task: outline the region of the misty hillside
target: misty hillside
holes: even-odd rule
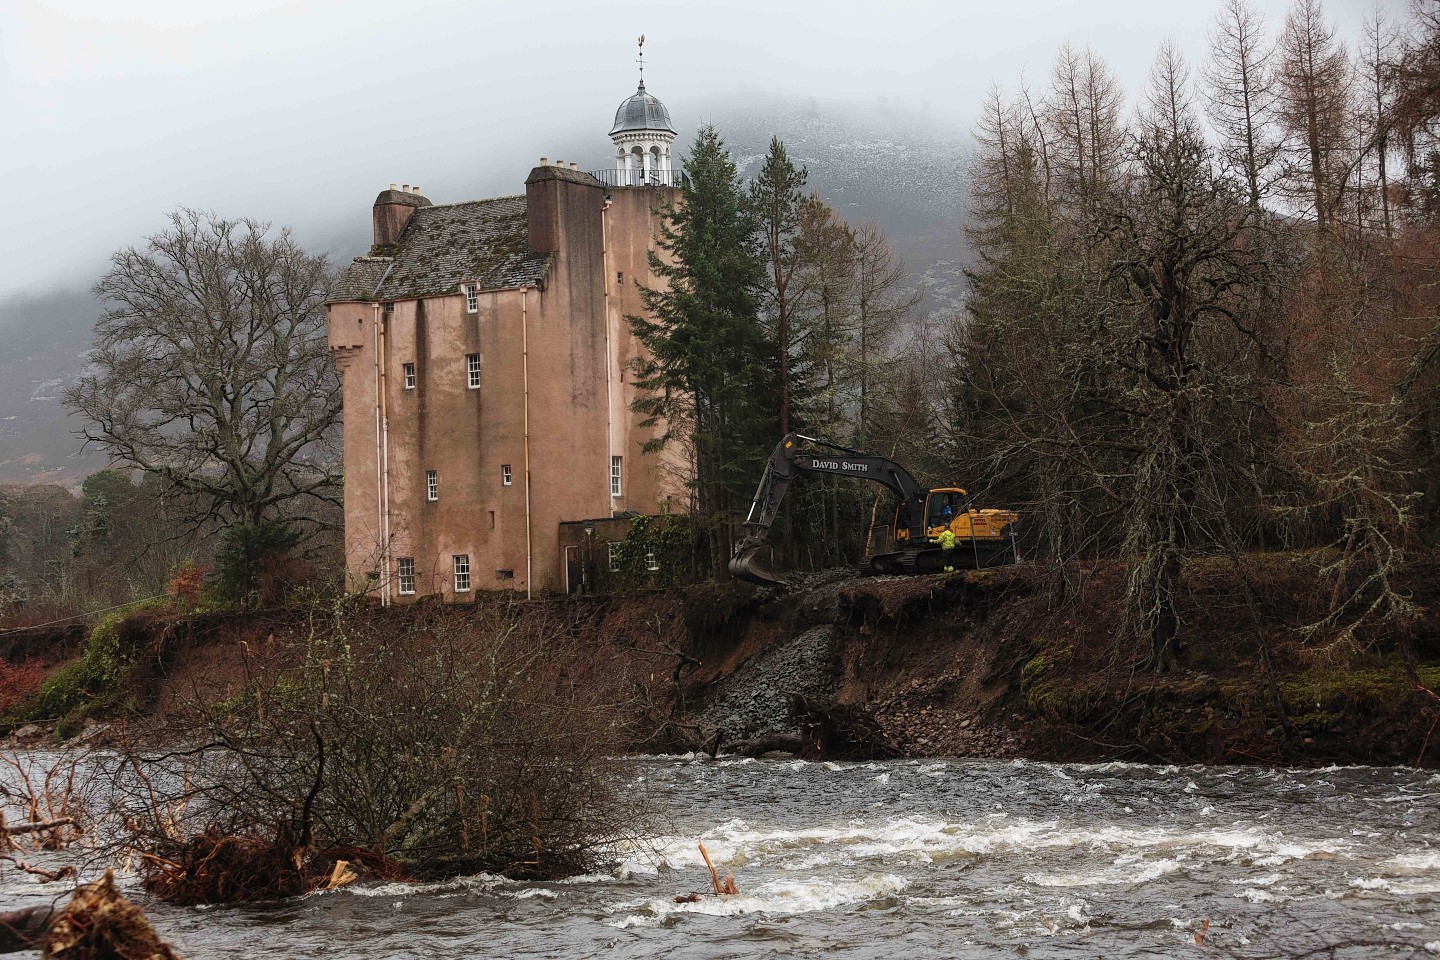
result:
[[[784,139],[793,159],[808,166],[811,186],[853,223],[871,216],[885,229],[925,297],[922,310],[955,310],[964,294],[960,266],[965,250],[960,224],[966,197],[964,133],[931,123],[925,115],[882,100],[863,105],[828,103],[812,99],[783,101],[759,96],[714,111],[714,121],[745,174],[754,174],[773,133]],[[76,489],[85,476],[105,463],[95,448],[84,452],[59,398],[62,390],[80,374],[99,307],[87,292],[93,277],[84,277],[69,288],[0,299],[0,483],[57,483]],[[319,227],[300,239],[329,251],[339,264],[369,249],[369,196],[355,198],[353,206],[325,211]],[[568,152],[538,151],[577,160],[585,170],[602,167],[610,153],[601,133],[556,145]],[[430,195],[435,202],[453,202],[489,194],[479,188],[467,196]],[[684,154],[691,136],[683,130],[676,147]],[[526,170],[515,171],[514,192],[520,192]],[[226,210],[225,215],[244,215],[244,210]]]

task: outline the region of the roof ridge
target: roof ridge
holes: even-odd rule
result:
[[[444,204],[432,204],[428,207],[418,209],[430,209],[430,210],[469,205],[491,203],[506,200],[523,200],[527,198],[524,194],[518,194],[514,195],[504,195],[495,197],[464,201],[460,201]]]

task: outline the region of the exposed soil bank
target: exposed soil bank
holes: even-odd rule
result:
[[[1307,636],[1299,628],[1318,619],[1314,555],[1248,556],[1240,564],[1200,562],[1186,571],[1183,646],[1176,669],[1160,675],[1138,667],[1134,645],[1117,641],[1117,599],[1124,587],[1119,569],[1098,563],[1069,585],[1067,603],[1055,604],[1042,570],[1020,568],[909,578],[859,578],[841,571],[810,575],[784,591],[712,584],[658,592],[524,602],[501,596],[477,598],[479,605],[503,605],[514,618],[540,618],[594,652],[580,683],[596,683],[636,701],[630,739],[637,750],[656,751],[723,730],[727,741],[786,728],[791,694],[861,708],[878,720],[885,737],[911,756],[1023,757],[1050,760],[1119,759],[1207,763],[1440,765],[1440,746],[1428,743],[1440,717],[1440,568],[1422,563],[1406,574],[1423,615],[1400,636],[1375,637],[1369,652]],[[262,657],[284,631],[325,629],[323,617],[297,611],[184,617],[150,611],[118,631],[135,652],[123,691],[110,695],[86,717],[163,712],[187,696],[222,699],[243,674],[246,657]],[[56,645],[73,656],[74,636],[11,636],[7,657],[32,663]],[[416,608],[358,611],[405,630]],[[476,612],[470,607],[449,607],[442,614],[462,624]],[[63,732],[82,729],[72,716]]]

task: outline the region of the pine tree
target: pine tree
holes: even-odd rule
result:
[[[755,222],[735,164],[714,127],[707,125],[698,132],[686,164],[688,176],[679,202],[667,207],[650,264],[661,285],[640,290],[647,315],[626,318],[646,350],[634,365],[637,386],[647,392],[634,406],[647,417],[646,424],[664,428],[647,449],[660,449],[674,442],[685,443],[694,474],[695,508],[711,527],[711,562],[718,570],[729,551],[732,523],[747,504],[763,459],[774,439],[775,345],[758,319],[766,277]]]

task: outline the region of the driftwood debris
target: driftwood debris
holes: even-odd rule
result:
[[[7,823],[0,826],[0,833],[7,835],[25,834],[56,829],[63,826],[74,826],[76,821],[70,817],[62,817],[53,820],[12,824]]]
[[[63,910],[48,905],[0,914],[0,953],[41,950],[46,960],[180,960],[179,955],[159,937],[140,909],[121,894],[115,884],[113,871],[108,871],[100,880],[77,889]]]
[[[698,845],[711,876],[713,890],[716,895],[735,895],[739,893],[733,873],[728,871],[724,877],[719,875],[703,843],[701,841]]]

